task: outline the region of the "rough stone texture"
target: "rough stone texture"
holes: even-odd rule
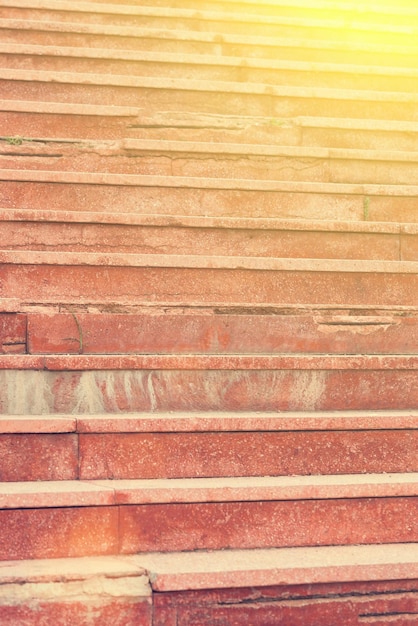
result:
[[[357,432],[341,431],[277,433],[187,433],[80,435],[80,479],[135,478],[229,476],[284,475],[397,472],[418,471],[418,431],[366,431]]]
[[[359,499],[327,501],[322,500],[277,502],[219,503],[124,506],[120,511],[121,552],[127,554],[137,552],[179,550],[270,547],[279,546],[345,544],[405,542],[418,541],[417,512],[418,502],[416,498],[396,498],[370,499]],[[332,520],[332,526],[323,524],[324,519]]]
[[[73,434],[38,434],[34,435],[26,434],[0,434],[0,481],[52,480],[70,480],[78,477],[78,443],[77,436]]]
[[[418,345],[418,317],[383,311],[376,315],[349,315],[318,312],[311,315],[283,315],[215,314],[211,313],[177,314],[161,313],[157,310],[148,314],[75,313],[76,319],[70,313],[52,314],[28,313],[28,351],[33,354],[42,353],[80,353],[80,328],[83,337],[82,350],[84,354],[141,353],[253,353],[310,353],[371,354],[380,352],[404,354],[415,353]]]
[[[0,548],[0,560],[72,557],[95,555],[109,555],[118,553],[118,510],[114,507],[76,507],[68,508],[28,509],[0,510],[0,522],[2,529],[2,544]]]
[[[0,311],[0,354],[14,354],[19,353],[24,354],[27,350],[27,337],[26,339],[27,327],[26,316],[22,314],[4,313]]]
[[[107,412],[118,413],[137,411],[285,411],[415,409],[418,405],[417,370],[362,370],[250,370],[246,371],[188,370],[56,371],[31,371],[0,370],[0,412],[17,415],[27,414],[80,413],[94,414]],[[33,366],[42,368],[42,359]]]

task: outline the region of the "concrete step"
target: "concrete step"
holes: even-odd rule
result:
[[[399,184],[418,184],[418,160],[415,152],[372,150],[355,150],[344,148],[305,147],[267,144],[263,145],[202,142],[131,139],[120,141],[66,141],[36,139],[14,140],[9,137],[0,142],[0,168],[31,170],[75,171],[168,176],[248,179],[342,183]]]
[[[418,411],[357,411],[302,413],[243,413],[174,413],[85,415],[1,416],[0,421],[0,478],[1,482],[119,479],[142,479],[303,475],[408,472],[417,472]]]
[[[302,16],[282,15],[279,9],[275,14],[266,15],[245,12],[245,7],[231,11],[210,11],[167,7],[120,5],[110,4],[99,6],[90,3],[66,2],[25,2],[15,0],[5,3],[7,8],[3,9],[4,18],[12,20],[25,20],[35,22],[92,24],[97,27],[104,25],[164,29],[231,34],[271,37],[285,37],[292,36],[317,40],[332,39],[338,41],[370,43],[403,44],[407,43],[414,44],[418,30],[418,15],[413,11],[408,15],[402,15],[404,23],[374,23],[373,17],[365,20],[359,13],[348,21],[346,15],[313,17],[307,13]]]
[[[98,481],[63,481],[4,483],[0,488],[0,517],[4,542],[0,549],[0,560],[6,560],[68,557],[210,549],[238,548],[243,549],[325,545],[416,543],[418,536],[417,511],[418,495],[418,474],[369,474],[357,475],[289,477]],[[324,519],[332,520],[332,524],[322,525]]]
[[[369,355],[359,356],[337,355],[137,355],[0,355],[0,406],[2,414],[22,415],[27,414],[84,413],[88,414],[154,411],[278,411],[405,410],[415,409],[418,401],[417,376],[417,357],[413,355]],[[77,338],[82,344],[82,334]]]
[[[275,623],[289,621],[296,626],[334,625],[337,618],[341,623],[360,624],[366,618],[374,620],[388,612],[395,613],[399,619],[415,618],[416,607],[417,545],[387,544],[384,551],[378,545],[214,551],[210,552],[152,553],[133,556],[121,556],[9,561],[2,564],[1,587],[4,591],[0,604],[0,618],[5,626],[14,626],[24,621],[27,626],[37,626],[39,622],[39,603],[46,621],[80,623],[91,626],[111,621],[116,626],[166,626],[170,619],[182,624],[210,626],[221,617],[225,623]],[[51,590],[51,598],[45,604],[45,586]],[[95,603],[95,615],[91,616],[90,606],[92,599]],[[292,597],[285,591],[289,588],[293,590]]]
[[[199,23],[199,31],[186,26],[182,29],[174,28],[172,23],[158,27],[110,25],[91,23],[0,18],[0,29],[3,43],[54,46],[67,46],[108,49],[136,50],[172,53],[222,55],[228,56],[329,62],[330,55],[335,63],[406,67],[415,67],[417,54],[416,39],[416,27],[410,26],[388,27],[393,30],[393,34],[377,30],[373,32],[361,26],[357,32],[343,27],[339,29],[334,25],[321,31],[318,27],[323,21],[314,22],[315,28],[302,26],[307,22],[304,18],[300,20],[301,28],[298,33],[292,18],[281,30],[274,28],[274,35],[265,35],[266,25],[261,23],[261,34],[248,34],[249,29],[253,30],[254,18],[252,15],[243,26],[242,33],[229,33],[219,34],[218,25],[212,31],[202,32],[207,22]]]
[[[78,104],[93,104],[110,106],[116,102],[121,106],[138,106],[148,116],[156,111],[171,108],[179,111],[229,115],[246,114],[250,109],[253,115],[279,119],[298,116],[323,116],[369,119],[386,119],[402,121],[413,121],[418,97],[415,93],[314,87],[278,86],[261,83],[250,83],[169,78],[102,74],[83,74],[75,72],[62,72],[4,69],[0,68],[0,81],[3,97],[8,100],[36,100],[62,102]]]
[[[74,252],[17,251],[0,250],[1,278],[0,296],[35,302],[59,302],[63,305],[76,303],[139,304],[219,306],[282,306],[293,305],[370,306],[418,306],[418,263],[414,261],[387,261],[316,259],[293,259],[289,258],[144,254]],[[38,279],[34,285],[34,274]]]
[[[139,76],[156,76],[195,80],[266,83],[276,85],[335,88],[346,89],[411,92],[415,91],[418,73],[415,68],[406,68],[326,63],[231,57],[215,55],[200,55],[121,50],[112,50],[96,48],[59,47],[18,44],[0,44],[0,67],[7,69],[71,72]]]
[[[161,176],[3,169],[0,173],[0,204],[3,209],[44,210],[46,205],[52,211],[114,213],[116,206],[120,212],[134,215],[149,214],[151,205],[155,214],[178,215],[180,205],[183,216],[191,216],[267,218],[352,221],[406,222],[415,224],[418,220],[416,201],[418,186],[410,185],[388,185],[325,183],[290,181],[270,181],[245,179],[205,178],[170,176]]]

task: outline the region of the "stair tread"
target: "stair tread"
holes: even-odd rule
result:
[[[30,70],[0,68],[0,80],[5,80],[71,84],[90,86],[96,85],[105,86],[154,89],[169,89],[205,92],[265,95],[272,97],[317,98],[337,100],[376,102],[412,103],[418,102],[418,94],[411,92],[389,91],[383,91],[321,87],[289,86],[273,85],[266,83],[246,83],[234,81],[224,81],[170,78],[108,74],[86,73],[66,71]]]
[[[274,271],[370,273],[410,274],[418,274],[418,261],[380,260],[279,258],[267,257],[221,256],[194,255],[190,254],[177,255],[173,254],[146,254],[99,252],[55,252],[39,250],[22,251],[18,250],[0,250],[0,263],[12,265],[44,265],[131,267],[178,268],[255,270]]]
[[[216,478],[96,480],[12,482],[0,484],[0,509],[102,506],[137,504],[156,504],[214,502],[231,502],[303,500],[409,497],[418,497],[418,473],[407,473],[405,474],[368,474],[305,476]]]
[[[26,433],[139,433],[220,432],[265,432],[323,430],[395,430],[417,428],[418,411],[410,410],[365,411],[318,411],[314,412],[292,411],[279,413],[242,411],[238,412],[199,412],[139,413],[80,415],[0,415],[0,434]]]
[[[88,173],[79,171],[61,172],[46,170],[0,169],[0,181],[41,182],[94,185],[131,186],[170,188],[239,190],[258,191],[274,191],[298,193],[305,193],[348,194],[374,196],[382,195],[402,197],[415,197],[418,193],[418,185],[412,184],[408,185],[357,183],[353,184],[343,183],[308,182],[221,178],[172,176],[129,174]]]
[[[127,355],[48,355],[44,356],[22,355],[0,355],[0,369],[34,369],[54,371],[111,370],[138,369],[197,370],[265,370],[274,369],[297,370],[387,370],[418,370],[418,355],[339,355],[271,354],[264,355],[255,354],[237,355],[232,354],[220,355],[213,354]]]
[[[230,549],[205,551],[156,553],[148,553],[132,556],[108,556],[5,561],[1,564],[0,575],[1,584],[64,582],[76,580],[86,580],[99,576],[112,578],[125,577],[149,577],[152,588],[156,591],[175,591],[216,588],[266,586],[334,582],[414,579],[418,576],[418,543],[385,544],[384,549],[379,545],[303,547],[236,550]]]
[[[166,28],[153,28],[74,22],[62,22],[0,18],[0,28],[22,31],[29,30],[38,30],[50,32],[86,34],[106,36],[162,39],[177,41],[188,41],[208,43],[220,43],[219,36],[216,32],[174,29]],[[381,42],[370,42],[367,38],[367,32],[361,26],[358,32],[365,34],[365,40],[357,41],[345,41],[338,36],[338,32],[333,33],[335,39],[319,39],[297,36],[292,38],[255,35],[246,35],[227,33],[222,33],[222,43],[229,44],[241,44],[247,46],[281,47],[349,51],[359,51],[410,54],[418,54],[417,45],[405,44],[389,44]],[[403,37],[407,34],[415,35],[417,28],[407,26],[392,33]],[[320,20],[312,25],[313,31],[321,24]],[[375,32],[380,33],[385,32],[379,26]],[[345,25],[342,21],[339,29],[344,31]],[[334,27],[330,26],[330,30]]]

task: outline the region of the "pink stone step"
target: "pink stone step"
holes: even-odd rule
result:
[[[210,32],[202,32],[198,30],[178,30],[171,28],[146,28],[123,26],[111,26],[99,24],[68,23],[64,25],[59,22],[17,19],[1,19],[0,26],[2,33],[2,42],[11,44],[22,43],[34,45],[68,46],[109,49],[140,50],[175,53],[201,54],[264,58],[327,62],[332,57],[333,62],[353,64],[415,67],[417,54],[410,28],[400,28],[401,36],[396,32],[392,44],[370,41],[371,32],[363,32],[356,42],[347,40],[338,30],[327,29],[322,38],[309,38],[309,30],[305,30],[304,37],[297,37],[293,25],[289,25],[288,36],[278,36],[277,29],[275,36],[248,35],[248,23],[245,34],[223,34],[221,39],[216,31]]]
[[[383,552],[380,546],[347,546],[214,551],[210,552],[154,553],[129,556],[9,561],[2,564],[1,587],[5,592],[0,601],[0,617],[5,625],[12,626],[24,619],[27,626],[38,626],[40,613],[33,600],[42,601],[46,584],[55,596],[42,605],[42,618],[51,621],[82,620],[85,625],[113,622],[117,626],[149,626],[151,622],[157,626],[165,626],[176,623],[212,626],[214,621],[222,618],[225,624],[234,621],[256,624],[276,623],[286,620],[297,626],[320,623],[326,626],[334,626],[336,619],[352,624],[377,619],[389,611],[401,618],[410,617],[416,606],[416,544],[397,545],[389,544]],[[92,592],[96,605],[95,619],[87,617]],[[74,591],[81,591],[80,595],[74,600]],[[24,592],[30,589],[31,597]]]
[[[319,220],[290,220],[251,218],[213,218],[196,216],[138,215],[103,213],[0,209],[0,222],[4,234],[3,249],[20,250],[96,252],[112,252],[142,254],[176,254],[179,249],[185,254],[198,255],[317,258],[336,258],[413,261],[418,260],[418,227],[413,224],[396,224],[369,222],[343,222]]]
[[[32,354],[47,353],[80,353],[79,326],[83,335],[83,353],[87,354],[208,353],[260,354],[265,353],[318,353],[363,354],[382,353],[415,354],[418,343],[418,318],[414,312],[386,311],[358,314],[348,312],[318,311],[292,314],[285,311],[251,313],[244,310],[239,314],[209,310],[198,310],[180,314],[174,310],[168,315],[157,308],[145,313],[89,313],[65,311],[61,313],[28,313],[26,317],[22,316],[27,322],[27,334],[20,345],[21,350]]]
[[[35,561],[6,562],[1,564],[0,609],[0,621],[5,626],[24,624],[28,626],[37,626],[42,623],[79,624],[86,626],[113,624],[117,626],[152,626],[152,592],[146,572],[128,559],[123,557],[97,557],[99,558],[61,559]]]
[[[199,31],[206,32],[248,34],[250,27],[252,35],[284,37],[293,35],[295,38],[330,39],[338,40],[343,38],[351,42],[381,42],[383,31],[386,44],[412,42],[414,32],[402,25],[384,22],[376,25],[371,21],[362,19],[362,14],[358,13],[355,18],[351,17],[350,28],[347,30],[346,21],[329,15],[318,18],[306,13],[302,16],[283,15],[279,10],[268,16],[260,14],[246,13],[243,6],[240,11],[216,10],[198,12],[187,8],[126,6],[107,5],[103,10],[93,4],[61,2],[60,6],[43,3],[25,4],[15,1],[13,5],[5,11],[4,17],[13,20],[25,19],[29,21],[54,22],[59,23],[77,22],[83,25],[91,24],[95,26],[103,25],[138,26],[145,28]],[[409,25],[405,15],[405,23]]]
[[[176,80],[168,78],[120,76],[45,71],[0,69],[0,84],[4,99],[35,100],[105,105],[109,106],[116,102],[121,106],[140,106],[148,116],[155,110],[166,110],[170,102],[172,108],[186,112],[199,110],[206,113],[246,114],[250,109],[253,115],[277,118],[316,115],[325,116],[413,121],[417,98],[415,94],[404,92],[378,92],[367,90],[277,86],[262,83],[244,84],[239,82],[207,81],[188,79]]]
[[[179,54],[141,51],[111,50],[96,48],[85,49],[72,46],[51,48],[45,46],[27,45],[23,44],[0,45],[0,52],[4,54],[0,59],[0,67],[19,70],[66,71],[95,74],[107,74],[141,76],[163,76],[167,78],[186,78],[199,80],[267,83],[276,85],[359,89],[387,91],[413,92],[417,77],[416,71],[411,68],[398,68],[377,66],[365,68],[361,65],[329,63],[311,63],[300,61],[287,61],[249,58],[243,59],[231,56]]]
[[[5,483],[0,490],[0,516],[4,541],[0,554],[2,560],[33,558],[52,558],[136,553],[141,552],[205,549],[283,547],[324,545],[373,544],[417,541],[418,529],[416,521],[417,495],[416,474],[390,475],[212,479],[137,481],[110,481],[27,483]],[[334,520],[332,526],[317,523],[326,518]]]
[[[418,222],[418,217],[415,199],[418,185],[398,185],[348,184],[284,181],[242,180],[206,178],[186,178],[178,176],[159,176],[94,173],[2,169],[0,173],[0,201],[2,208],[45,210],[45,206],[54,211],[81,211],[115,213],[115,207],[120,207],[121,212],[132,214],[149,214],[151,204],[156,214],[177,215],[181,205],[183,215],[189,216],[234,217],[260,217],[265,218],[338,220],[351,221]]]
[[[185,255],[173,255],[26,251],[0,251],[1,277],[0,296],[38,302],[53,300],[62,304],[80,304],[97,303],[181,305],[220,306],[297,305],[365,306],[416,306],[418,302],[418,263],[410,261],[379,261],[312,259],[280,259],[265,257],[244,257]],[[33,279],[34,273],[37,277],[36,285]]]
[[[27,319],[26,315],[17,313],[6,313],[0,312],[0,354],[10,354],[23,353],[27,351]]]
[[[88,414],[145,411],[235,411],[392,410],[415,409],[418,401],[418,389],[416,383],[417,360],[415,356],[345,356],[219,355],[113,356],[44,356],[2,355],[0,359],[0,405],[2,413],[18,415],[84,412]]]
[[[8,481],[100,479],[177,478],[305,474],[330,474],[392,472],[418,472],[416,431],[417,415],[415,411],[401,412],[386,412],[298,413],[269,414],[231,413],[114,415],[62,417],[52,416],[5,416],[0,418],[0,481]]]
[[[110,173],[128,175],[148,175],[204,178],[219,178],[292,181],[307,181],[333,183],[407,184],[412,185],[418,182],[418,165],[415,152],[371,150],[356,150],[335,148],[265,145],[200,142],[126,139],[122,141],[91,141],[27,140],[17,139],[14,146],[12,137],[0,143],[0,165],[2,169],[74,172],[75,171]]]

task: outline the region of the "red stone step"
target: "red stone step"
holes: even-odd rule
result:
[[[0,100],[0,120],[3,128],[7,128],[7,135],[3,135],[2,139],[12,145],[23,141],[23,137],[29,138],[44,137],[58,137],[66,139],[119,139],[127,134],[131,125],[137,122],[140,109],[135,107],[103,106],[86,104],[82,105],[52,102],[34,101]]]
[[[10,561],[1,563],[0,588],[0,620],[3,626],[17,626],[21,624],[28,626],[38,626],[42,624],[70,624],[88,626],[111,624],[115,626],[152,626],[152,591],[147,572],[128,556],[88,558],[23,561]]]
[[[35,302],[51,302],[87,304],[99,303],[181,305],[220,306],[249,306],[272,305],[284,307],[288,305],[375,306],[417,306],[418,263],[411,261],[378,261],[319,259],[284,259],[268,257],[250,257],[105,253],[26,251],[0,251],[0,296]],[[38,281],[34,285],[34,274]]]
[[[276,86],[267,84],[201,80],[130,76],[27,70],[13,70],[0,68],[0,85],[4,99],[53,101],[60,102],[94,104],[109,106],[117,102],[119,106],[140,106],[148,116],[155,109],[165,110],[169,104],[177,110],[229,114],[244,113],[250,109],[254,115],[276,118],[312,115],[313,110],[320,117],[329,116],[373,119],[412,120],[418,98],[415,93],[401,92],[378,92],[371,90],[340,89],[313,87]]]
[[[75,481],[15,483],[4,483],[0,489],[0,518],[4,540],[0,550],[0,559],[51,558],[120,554],[135,554],[139,552],[235,548],[245,549],[256,548],[331,545],[399,543],[417,542],[418,533],[417,517],[418,483],[416,474],[392,474],[388,475],[317,476],[312,477],[186,479],[127,481]],[[324,519],[333,520],[331,525],[322,525]]]
[[[335,88],[364,90],[414,92],[418,74],[414,68],[382,67],[332,63],[317,63],[298,61],[231,57],[215,55],[201,55],[92,48],[88,49],[73,46],[61,47],[51,47],[39,45],[11,44],[0,44],[0,67],[8,69],[64,72],[68,71],[92,74],[106,74],[140,76],[161,76],[180,79],[185,78],[198,80],[266,83],[276,85]]]
[[[418,401],[417,371],[417,356],[406,356],[242,355],[225,355],[61,356],[0,355],[0,412],[4,414],[99,413],[119,413],[141,411],[239,411],[392,410],[415,409]]]
[[[291,475],[406,472],[418,472],[417,445],[417,411],[287,413],[171,413],[112,415],[0,416],[0,481],[6,481],[185,478],[271,475]]]
[[[24,619],[27,626],[37,626],[39,622],[38,602],[42,603],[46,584],[51,590],[51,598],[42,604],[42,614],[47,622],[76,623],[81,620],[87,626],[110,622],[118,626],[150,626],[151,622],[156,626],[164,626],[175,623],[210,626],[221,617],[225,623],[277,623],[287,620],[296,626],[321,623],[325,626],[334,626],[336,619],[346,624],[391,612],[405,618],[416,610],[417,544],[389,544],[383,550],[378,546],[287,548],[260,550],[228,550],[207,552],[155,553],[127,556],[9,561],[2,564],[1,589],[6,590],[0,602],[0,618],[5,626],[15,625]],[[90,611],[92,596],[95,603],[95,616]],[[80,593],[74,599],[74,591]]]
[[[418,317],[416,312],[384,310],[373,315],[369,312],[354,312],[317,311],[301,313],[286,311],[235,312],[192,309],[185,313],[150,308],[149,312],[86,313],[70,307],[70,311],[38,313],[30,312],[24,315],[0,314],[3,325],[0,333],[3,343],[3,352],[26,352],[31,354],[80,353],[78,326],[83,331],[83,354],[173,354],[207,353],[220,354],[307,353],[350,354],[415,354],[418,344]]]
[[[400,184],[413,185],[418,182],[418,162],[415,152],[372,150],[357,150],[342,148],[308,147],[252,144],[130,139],[119,141],[97,141],[26,139],[8,137],[0,142],[0,168],[30,170],[75,171],[166,176],[219,178],[290,181],[307,181],[331,183],[345,183]]]
[[[204,217],[155,215],[131,215],[124,213],[107,213],[0,209],[0,221],[4,239],[3,250],[23,250],[87,252],[112,252],[142,254],[174,254],[180,249],[182,254],[232,256],[255,256],[289,258],[325,258],[414,261],[418,260],[418,227],[414,224],[403,224],[368,222],[343,222],[319,220],[290,220],[251,218]]]
[[[272,217],[284,219],[303,219],[414,222],[418,221],[416,198],[418,185],[389,185],[321,183],[292,181],[274,181],[203,178],[186,178],[178,176],[157,176],[27,170],[6,170],[0,170],[0,203],[3,208],[45,210],[45,206],[54,211],[81,211],[114,213],[116,206],[124,213],[137,214],[148,214],[151,206],[156,214],[177,215],[181,205],[182,215],[194,215],[236,217]]]
[[[361,28],[356,41],[347,41],[347,34],[336,29],[326,29],[322,38],[309,38],[309,28],[305,29],[304,36],[296,36],[294,26],[290,24],[287,28],[288,36],[272,36],[248,35],[248,24],[245,24],[245,34],[220,34],[215,30],[206,33],[199,30],[180,30],[173,28],[154,28],[105,25],[100,24],[66,23],[20,19],[0,19],[3,43],[22,43],[31,45],[69,46],[107,49],[144,50],[159,52],[219,55],[243,57],[276,58],[324,62],[328,62],[331,55],[333,62],[353,64],[415,67],[417,54],[414,36],[409,26],[398,29],[392,44],[381,42],[382,32],[370,33]],[[370,35],[377,35],[377,42],[370,41]]]
[[[198,14],[194,9],[150,6],[117,5],[108,4],[103,7],[98,7],[93,4],[61,1],[59,5],[47,1],[30,3],[15,0],[4,3],[8,6],[4,14],[9,19],[22,19],[45,22],[53,21],[119,25],[136,25],[149,28],[165,28],[247,34],[250,27],[252,35],[273,36],[287,36],[292,33],[297,37],[307,37],[317,39],[334,37],[338,41],[338,34],[351,41],[381,42],[383,36],[387,43],[392,42],[403,43],[407,41],[414,41],[416,14],[413,10],[407,16],[394,11],[396,18],[403,18],[404,24],[382,22],[375,25],[372,12],[366,20],[360,12],[356,16],[351,15],[349,34],[347,34],[347,21],[340,16],[324,15],[317,17],[306,12],[301,16],[284,15],[278,8],[275,14],[266,15],[245,12],[245,6],[238,11],[224,10],[201,10]]]

